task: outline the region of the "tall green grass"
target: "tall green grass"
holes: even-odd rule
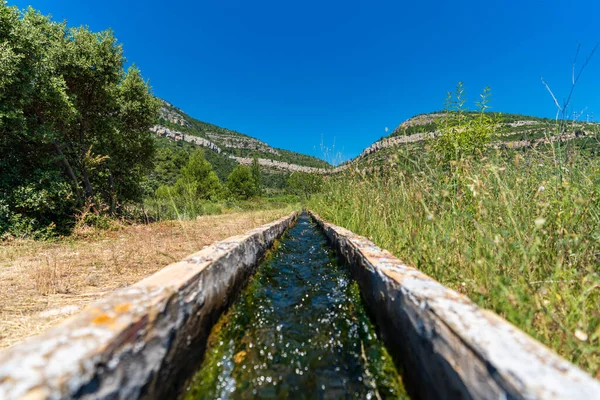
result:
[[[478,160],[463,160],[443,163],[419,146],[401,149],[382,165],[371,166],[368,174],[355,170],[327,180],[323,193],[311,198],[309,207],[328,220],[370,238],[375,243],[457,291],[464,293],[481,306],[493,310],[579,366],[598,377],[600,370],[600,169],[596,160],[573,151],[570,160],[557,175],[551,151],[496,152]]]
[[[284,209],[288,208],[293,209],[300,209],[300,198],[295,195],[281,195],[270,197],[259,196],[244,200],[233,198],[218,200],[208,200],[199,198],[192,195],[183,195],[174,192],[168,196],[147,198],[144,204],[143,210],[147,214],[147,218],[154,220],[191,220],[203,215],[216,215],[236,211],[250,211]]]

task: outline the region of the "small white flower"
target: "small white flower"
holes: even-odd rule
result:
[[[540,228],[541,227],[545,224],[546,220],[546,219],[542,217],[538,217],[535,221],[534,220],[536,227]]]
[[[575,337],[579,340],[583,342],[587,341],[588,339],[588,335],[584,332],[581,330],[577,329],[574,334]]]
[[[431,221],[433,220],[433,216],[432,215],[428,215],[427,218],[430,222]]]
[[[538,190],[539,192],[543,192],[545,190],[545,186],[541,185],[543,186],[540,186]]]

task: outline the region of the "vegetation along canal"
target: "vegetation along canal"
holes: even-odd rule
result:
[[[307,215],[302,215],[294,227],[287,232],[276,249],[261,264],[238,300],[214,327],[204,359],[197,372],[187,384],[181,399],[296,398],[363,398],[368,399],[391,398],[407,398],[398,371],[366,314],[357,284],[352,281],[347,270],[338,263],[334,252],[328,244],[324,235]]]

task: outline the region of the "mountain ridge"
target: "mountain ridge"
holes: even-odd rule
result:
[[[192,118],[182,110],[161,99],[162,103],[160,114],[159,123],[151,129],[156,135],[178,141],[182,140],[211,150],[240,164],[250,165],[254,157],[258,158],[259,164],[272,172],[302,172],[328,175],[342,171],[353,165],[362,164],[394,148],[405,145],[423,143],[438,135],[445,113],[437,111],[415,115],[399,124],[389,135],[374,142],[363,150],[360,155],[335,167],[318,158],[289,150],[275,148],[251,136]],[[556,121],[551,119],[516,114],[492,112],[498,122],[490,146],[497,148],[511,148],[534,147],[557,140],[565,141],[588,136],[593,133],[597,123],[570,121],[567,131],[559,138],[555,137]],[[465,112],[467,116],[475,114],[471,112]]]

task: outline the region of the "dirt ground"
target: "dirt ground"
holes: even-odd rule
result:
[[[113,231],[96,231],[79,234],[69,238],[53,242],[22,240],[0,243],[0,348],[11,346],[29,336],[35,335],[60,322],[86,305],[118,288],[130,285],[166,266],[187,256],[214,242],[239,234],[288,214],[291,210],[268,210],[198,217],[196,221],[169,221],[143,225],[125,226]]]

